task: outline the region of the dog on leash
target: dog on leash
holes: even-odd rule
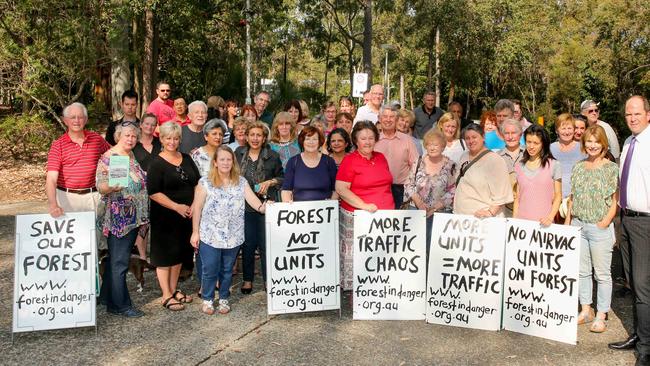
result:
[[[132,273],[137,280],[138,284],[137,292],[141,293],[144,288],[144,273],[145,269],[151,269],[152,267],[147,261],[141,258],[136,254],[132,254],[129,260],[128,268],[128,272]],[[106,260],[108,257],[108,250],[104,249],[99,251],[99,273],[102,278],[105,270]]]

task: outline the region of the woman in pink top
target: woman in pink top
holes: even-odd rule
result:
[[[554,159],[550,151],[550,138],[547,132],[542,126],[534,124],[527,129],[524,134],[526,145],[522,160],[515,165],[515,170],[517,182],[516,187],[516,195],[513,207],[513,217],[523,219],[538,221],[544,226],[552,224],[557,213],[562,199],[562,189],[561,180],[562,176],[560,164]]]
[[[383,154],[374,151],[375,144],[379,138],[379,133],[375,125],[369,121],[358,121],[352,129],[352,140],[356,150],[343,158],[336,177],[335,189],[341,199],[340,206],[339,232],[341,249],[340,254],[341,282],[343,290],[351,290],[353,281],[353,258],[354,211],[358,209],[374,212],[378,210],[391,210],[395,208],[391,190],[392,176],[389,170],[388,163]]]

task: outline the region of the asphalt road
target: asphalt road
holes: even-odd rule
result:
[[[341,318],[337,311],[275,316],[266,316],[266,296],[258,279],[255,292],[248,296],[240,295],[241,275],[235,277],[233,285],[232,312],[226,315],[207,316],[199,312],[200,302],[196,301],[181,312],[166,311],[160,305],[160,295],[155,276],[152,272],[146,273],[145,289],[141,294],[135,291],[136,283],[130,274],[128,283],[133,301],[147,315],[138,319],[126,319],[110,315],[100,306],[97,311],[97,328],[84,328],[15,334],[13,345],[11,339],[15,214],[46,212],[44,202],[24,202],[0,206],[0,288],[6,296],[0,297],[0,364],[41,365],[123,364],[130,365],[167,364],[197,365],[222,365],[485,365],[630,365],[634,363],[633,353],[608,350],[606,343],[626,338],[631,320],[631,297],[614,299],[607,332],[600,334],[589,333],[587,324],[578,328],[578,345],[574,346],[506,331],[491,332],[426,324],[422,321],[353,321],[350,296],[343,295]],[[193,279],[180,286],[186,291],[194,292],[199,288]],[[620,273],[619,264],[615,261],[614,274]]]

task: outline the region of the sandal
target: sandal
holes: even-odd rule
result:
[[[185,294],[179,290],[176,290],[173,294],[172,296],[173,298],[181,303],[192,303],[193,299],[191,296]]]
[[[208,315],[212,315],[215,313],[215,309],[213,305],[213,302],[208,300],[204,300],[201,308],[201,312]]]
[[[591,322],[593,321],[595,317],[594,310],[590,308],[589,310],[585,312],[584,310],[580,312],[577,318],[577,324],[579,325]]]
[[[229,301],[226,299],[220,299],[219,302],[218,309],[220,314],[226,314],[230,312],[230,310]]]
[[[185,309],[185,306],[180,302],[172,296],[172,297],[166,299],[162,304],[163,307],[168,310],[173,311],[180,311]],[[171,302],[172,300],[176,301],[178,302]]]
[[[606,331],[607,329],[607,325],[605,321],[605,319],[595,318],[590,328],[590,331],[594,333],[602,333]]]

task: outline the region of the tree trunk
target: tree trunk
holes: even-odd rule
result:
[[[123,93],[131,88],[131,76],[128,59],[128,47],[129,35],[128,22],[123,18],[118,21],[119,36],[113,38],[111,44],[110,53],[111,51],[111,103],[112,117],[115,121],[121,115],[120,106],[121,97]]]
[[[363,58],[364,72],[368,74],[368,91],[373,83],[372,72],[372,0],[366,0],[364,8],[364,20],[363,43]]]
[[[434,43],[433,43],[431,38],[434,38],[430,35],[428,44],[429,44],[428,50],[427,74],[426,89],[428,90],[432,90],[433,88],[433,83],[434,63],[434,56],[433,47]]]
[[[152,82],[151,89],[150,93],[154,93],[156,83],[160,81],[159,68],[160,42],[160,29],[158,25],[160,20],[154,12],[153,17],[153,29],[154,33],[152,50],[153,54],[152,59]],[[174,89],[172,89],[172,94],[170,94],[170,98],[175,98]]]
[[[140,97],[140,103],[138,103],[137,111],[136,114],[141,117],[144,111],[142,107],[143,102],[142,83],[142,63],[141,59],[134,63],[133,70],[133,85],[134,89]],[[140,18],[136,16],[132,23],[132,40],[133,49],[134,53],[140,55],[140,38],[141,40],[140,33],[141,29],[140,24]]]
[[[441,93],[440,82],[440,36],[439,27],[436,27],[435,36],[435,82],[436,102],[436,106],[440,107],[440,97]]]
[[[328,27],[328,33],[327,42],[326,53],[325,66],[324,81],[323,94],[325,98],[325,100],[328,100],[328,93],[327,89],[328,83],[329,61],[330,59],[331,41],[331,33],[332,35],[331,22]]]
[[[153,62],[154,24],[154,14],[152,9],[147,9],[145,12],[145,27],[144,50],[142,69],[142,110],[145,112],[152,99],[153,77],[153,70],[154,66]]]
[[[354,44],[352,40],[349,40],[349,47],[347,48],[348,56],[349,77],[350,83],[349,92],[348,96],[352,96],[353,92],[354,76],[354,64],[353,66],[354,58]]]

